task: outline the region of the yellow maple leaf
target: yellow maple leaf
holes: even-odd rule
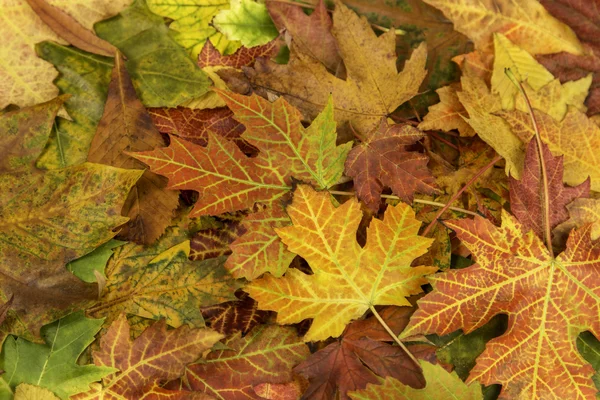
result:
[[[416,235],[422,222],[416,220],[412,208],[403,202],[387,209],[383,221],[374,219],[368,229],[366,246],[362,249],[356,239],[356,232],[362,217],[359,203],[353,198],[336,209],[328,193],[316,191],[307,185],[299,185],[294,194],[294,200],[287,210],[294,226],[276,229],[278,234],[289,250],[305,258],[313,270],[314,275],[307,275],[296,269],[289,269],[284,277],[276,278],[268,273],[262,278],[251,282],[244,290],[257,300],[259,309],[274,310],[278,312],[277,321],[285,324],[296,323],[308,318],[315,318],[305,337],[304,341],[317,341],[339,336],[350,321],[359,317],[375,305],[387,305],[410,306],[406,297],[422,292],[421,285],[426,282],[425,275],[434,273],[438,268],[421,266],[411,267],[411,261],[425,253],[433,240]]]
[[[58,94],[58,90],[53,84],[53,80],[58,74],[51,64],[37,57],[34,46],[39,42],[50,40],[65,44],[36,14],[28,4],[26,0],[0,0],[0,35],[5,43],[0,50],[0,109],[12,104],[22,107],[44,102],[50,100]],[[59,8],[73,17],[86,28],[91,29],[95,22],[105,19],[119,12],[133,0],[53,0],[48,2]]]
[[[510,39],[532,54],[550,54],[564,51],[574,54],[581,54],[583,50],[581,44],[572,30],[566,25],[556,19],[536,0],[423,0],[428,4],[440,9],[454,24],[456,30],[464,34],[474,42],[477,49],[483,52],[492,50],[492,34],[498,32],[506,34]]]

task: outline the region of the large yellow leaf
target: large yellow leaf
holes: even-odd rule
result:
[[[311,120],[326,106],[329,96],[333,95],[336,122],[349,122],[355,130],[365,133],[375,127],[383,117],[394,111],[397,107],[418,94],[419,88],[426,74],[425,67],[427,55],[426,47],[424,42],[416,49],[406,63],[402,72],[398,72],[396,64],[395,35],[393,29],[379,37],[374,33],[366,18],[358,16],[338,0],[333,16],[334,26],[332,31],[347,70],[347,79],[343,80],[329,73],[324,65],[307,54],[303,53],[301,47],[293,47],[289,64],[280,65],[264,60],[257,60],[252,78],[255,83],[282,95],[302,112],[304,117]]]
[[[11,103],[23,107],[49,100],[58,94],[58,89],[51,83],[58,74],[52,65],[37,57],[34,47],[36,43],[48,40],[56,41],[65,44],[36,14],[28,4],[26,0],[0,0],[0,36],[3,40],[4,45],[0,48],[0,110]],[[86,28],[91,29],[94,23],[107,18],[117,13],[128,5],[132,0],[54,0],[48,2],[61,9],[73,17]]]
[[[582,45],[569,27],[552,17],[537,0],[423,0],[427,3],[441,10],[448,18],[454,22],[455,29],[472,39],[477,49],[483,51],[490,51],[492,47],[492,33],[499,32],[505,34],[509,39],[533,54],[549,54],[563,51],[578,54],[582,54]]]
[[[368,236],[366,246],[362,249],[356,239],[356,233],[362,216],[359,203],[353,198],[336,209],[327,192],[317,192],[307,185],[299,185],[295,191],[293,203],[286,209],[294,226],[275,229],[290,251],[306,258],[315,275],[307,275],[296,269],[289,269],[283,278],[276,278],[268,273],[262,278],[254,281],[244,289],[259,303],[259,308],[278,311],[277,322],[287,324],[298,322],[308,318],[315,318],[305,337],[304,341],[316,341],[339,336],[350,321],[363,315],[373,305],[389,305],[410,306],[406,297],[421,292],[421,285],[426,281],[424,276],[438,270],[433,267],[410,267],[411,262],[426,252],[432,240],[417,235],[421,223],[414,218],[414,213],[410,207],[403,203],[388,208],[383,221],[374,219],[368,229]]]

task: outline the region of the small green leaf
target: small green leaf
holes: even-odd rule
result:
[[[86,282],[91,283],[96,282],[96,277],[94,271],[98,271],[103,276],[105,276],[104,270],[107,262],[113,253],[112,249],[121,246],[127,242],[112,239],[91,252],[67,264],[67,269],[75,275]]]
[[[39,386],[50,390],[63,399],[75,394],[89,390],[89,384],[97,381],[117,370],[109,367],[98,367],[94,365],[78,365],[77,360],[80,355],[95,339],[95,335],[101,328],[103,320],[86,318],[82,311],[69,315],[42,328],[41,332],[46,344],[35,344],[20,338],[8,337],[4,343],[0,357],[0,369],[4,371],[0,378],[4,382],[0,387],[0,399],[11,399],[16,386],[22,383],[26,383]]]
[[[278,31],[272,21],[264,4],[257,3],[251,0],[231,0],[231,10],[223,10],[214,18],[213,22],[214,26],[230,40],[239,40],[245,47],[252,47],[265,44],[279,35]]]

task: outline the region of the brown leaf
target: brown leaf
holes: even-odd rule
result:
[[[528,229],[532,229],[540,238],[544,238],[544,221],[543,206],[545,199],[542,198],[543,184],[541,173],[541,165],[536,142],[533,138],[529,143],[525,156],[525,165],[522,177],[520,181],[510,176],[510,190],[511,210],[520,222]],[[554,157],[546,144],[542,144],[544,161],[548,180],[548,198],[550,231],[554,229],[557,225],[567,220],[569,216],[566,206],[575,199],[589,196],[590,186],[589,178],[581,184],[575,187],[568,187],[563,184],[563,157]]]
[[[198,57],[198,66],[201,68],[213,66],[223,66],[238,69],[244,66],[249,66],[253,64],[256,58],[261,57],[270,58],[276,55],[279,49],[279,44],[277,39],[266,44],[249,48],[241,46],[235,53],[228,55],[222,55],[214,46],[210,40],[207,41]]]
[[[191,246],[190,259],[194,261],[201,261],[207,259],[231,254],[230,244],[236,240],[247,231],[242,225],[242,220],[245,215],[244,213],[238,213],[234,214],[225,214],[225,218],[218,218],[224,220],[214,228],[204,229],[196,232],[191,241]]]
[[[345,173],[353,178],[359,199],[363,201],[373,210],[378,210],[381,192],[386,187],[390,187],[395,195],[400,196],[404,201],[412,202],[415,192],[430,194],[436,192],[434,177],[427,168],[428,157],[415,151],[410,151],[410,147],[423,137],[422,132],[412,126],[400,124],[389,126],[384,118],[378,127],[369,132],[365,140],[358,146],[352,149],[348,155],[345,165]]]
[[[88,161],[124,168],[144,169],[144,164],[124,154],[123,151],[145,151],[162,146],[164,142],[160,134],[156,129],[142,104],[139,100],[121,57],[115,57],[115,65],[112,72],[112,79],[109,87],[106,105],[88,154]],[[131,191],[122,209],[122,215],[131,218],[120,232],[120,238],[138,243],[151,244],[161,235],[172,220],[173,212],[178,204],[178,191],[166,190],[168,180],[147,170]]]
[[[170,133],[202,146],[206,146],[209,131],[217,134],[236,143],[245,152],[257,151],[240,137],[245,130],[244,126],[233,118],[233,112],[226,107],[210,109],[192,109],[181,107],[177,108],[152,108],[148,109],[153,122],[162,133]]]
[[[88,52],[106,56],[113,57],[118,49],[108,42],[100,38],[84,27],[75,19],[60,9],[48,3],[44,0],[26,0],[27,2],[40,18],[59,36],[72,45]]]
[[[339,397],[342,400],[348,399],[346,392],[365,388],[368,383],[377,384],[380,377],[392,376],[404,383],[414,387],[423,387],[425,382],[419,370],[400,347],[391,345],[384,342],[393,340],[374,316],[366,320],[356,321],[349,325],[340,341],[333,343],[311,355],[308,359],[294,368],[295,372],[309,379],[309,386],[302,399],[318,400],[327,400]],[[396,334],[401,332],[407,324],[410,316],[415,310],[410,307],[387,307],[380,314]]]
[[[456,83],[436,90],[440,99],[439,103],[429,107],[428,113],[419,125],[419,129],[424,130],[441,130],[447,132],[455,129],[459,131],[461,136],[474,136],[476,133],[464,118],[468,118],[468,114],[457,95],[460,85]]]
[[[292,37],[294,46],[298,46],[302,52],[321,62],[328,70],[339,76],[344,69],[343,63],[340,55],[338,51],[335,39],[331,32],[332,26],[332,20],[328,13],[323,0],[319,0],[313,12],[310,16],[306,15],[301,7],[276,1],[268,1],[266,4],[270,15],[278,29],[286,28]]]

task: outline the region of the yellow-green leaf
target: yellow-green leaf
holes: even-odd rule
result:
[[[252,47],[265,44],[277,37],[279,33],[272,20],[264,4],[250,0],[231,0],[231,9],[221,11],[215,17],[213,22],[214,26],[230,40],[239,40],[241,44],[247,47]]]

